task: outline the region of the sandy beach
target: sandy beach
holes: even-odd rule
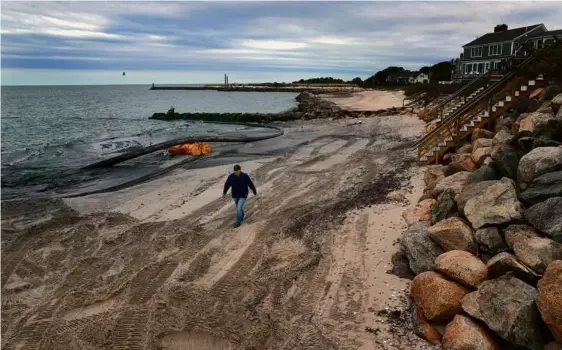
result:
[[[333,102],[340,107],[350,110],[359,111],[374,111],[396,107],[402,107],[404,99],[406,98],[403,91],[393,91],[371,90],[348,94],[329,94],[321,96],[325,99]]]
[[[126,349],[411,349],[430,348],[407,328],[406,295],[410,280],[391,274],[393,256],[398,250],[397,240],[407,227],[400,214],[422,194],[422,175],[409,146],[423,132],[423,122],[410,115],[358,119],[301,121],[284,124],[285,134],[279,138],[240,145],[228,157],[202,162],[194,168],[175,170],[155,180],[115,192],[68,199],[40,199],[2,202],[2,349]],[[254,179],[259,196],[250,196],[246,205],[246,219],[242,227],[234,229],[234,206],[231,199],[221,198],[224,180],[235,162]],[[372,110],[402,103],[402,93],[368,92],[328,99],[348,108]]]

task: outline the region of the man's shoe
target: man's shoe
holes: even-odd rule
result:
[[[241,226],[241,224],[237,223],[235,223],[234,226],[234,228],[237,228]]]

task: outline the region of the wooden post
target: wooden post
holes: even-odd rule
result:
[[[495,112],[494,114],[492,110],[493,106],[493,96],[494,95],[490,96],[488,103],[488,109],[489,113],[488,120],[488,129],[493,132],[495,127]]]

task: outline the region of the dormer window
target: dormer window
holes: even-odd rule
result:
[[[501,55],[502,53],[502,44],[493,44],[489,46],[489,54],[490,56]]]
[[[471,48],[471,57],[482,57],[482,46],[477,46],[479,47],[475,47]]]

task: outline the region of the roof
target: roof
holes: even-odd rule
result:
[[[558,30],[547,31],[543,32],[529,35],[528,39],[532,38],[543,37],[562,36],[562,29]]]
[[[535,24],[535,25],[523,27],[516,28],[501,32],[493,33],[488,33],[462,46],[468,46],[481,45],[493,43],[500,42],[510,41],[526,33],[527,32],[540,26],[543,24]]]

